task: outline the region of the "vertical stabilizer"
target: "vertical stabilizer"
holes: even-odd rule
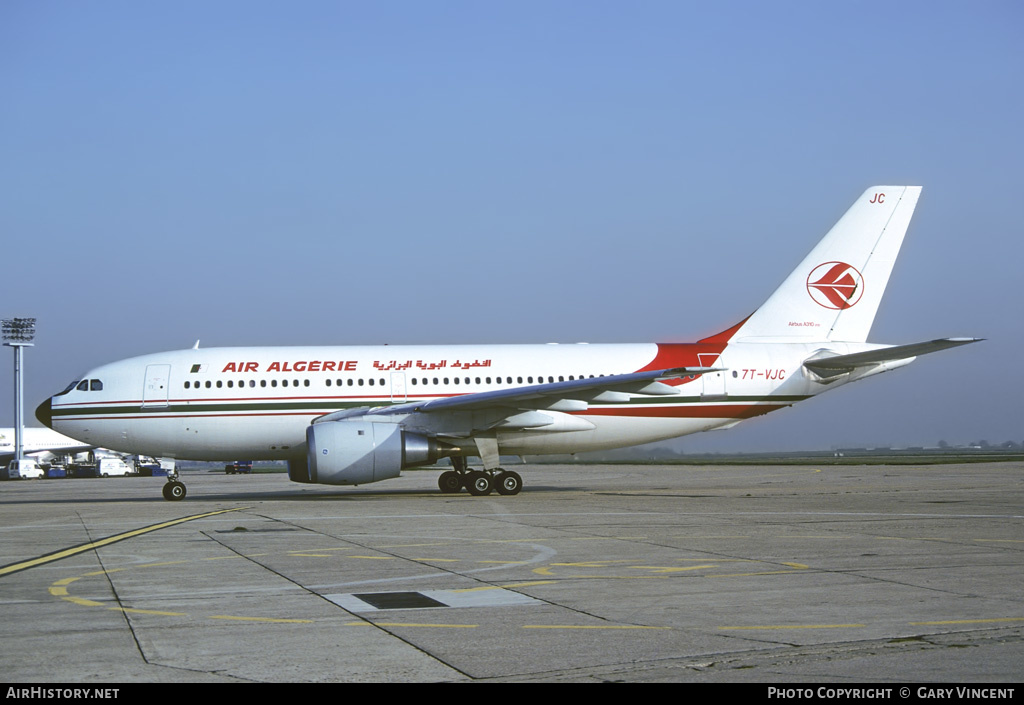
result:
[[[918,186],[874,186],[865,192],[763,305],[742,324],[730,340],[737,342],[760,340],[865,342],[869,332],[921,191]]]

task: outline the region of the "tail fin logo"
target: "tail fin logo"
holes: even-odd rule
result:
[[[809,294],[814,301],[823,307],[835,310],[845,310],[857,304],[863,295],[864,283],[862,274],[854,267],[844,262],[828,262],[817,266],[812,270],[807,279],[807,289]]]

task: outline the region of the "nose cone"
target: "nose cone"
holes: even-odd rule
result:
[[[48,398],[38,406],[35,412],[35,415],[39,422],[49,428],[52,428],[52,399]]]

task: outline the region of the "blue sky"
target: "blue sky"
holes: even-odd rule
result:
[[[1020,316],[1022,100],[1024,8],[1015,2],[425,2],[5,2],[0,4],[0,220],[5,264],[0,315],[38,317],[37,345],[27,353],[26,401],[30,408],[91,366],[138,354],[192,346],[387,343],[687,341],[726,328],[756,308],[863,190],[878,183],[920,184],[925,189],[870,339],[900,344],[950,335],[985,336],[987,342],[921,359],[913,365],[729,431],[684,439],[681,448],[754,450],[1024,439]],[[11,377],[0,373],[0,425],[10,425]]]

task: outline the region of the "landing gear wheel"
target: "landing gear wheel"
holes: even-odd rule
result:
[[[517,495],[521,490],[523,485],[521,476],[517,473],[513,471],[503,471],[498,473],[495,479],[496,488],[499,494],[504,495]]]
[[[438,486],[442,493],[449,494],[458,493],[462,487],[462,479],[459,473],[453,470],[443,472],[439,477]]]
[[[466,484],[467,491],[474,496],[485,496],[490,494],[494,486],[493,478],[487,473],[480,471],[474,471],[469,473],[469,478]]]
[[[165,500],[170,501],[179,501],[185,498],[187,492],[186,487],[183,483],[176,481],[170,481],[165,484],[162,491]]]

